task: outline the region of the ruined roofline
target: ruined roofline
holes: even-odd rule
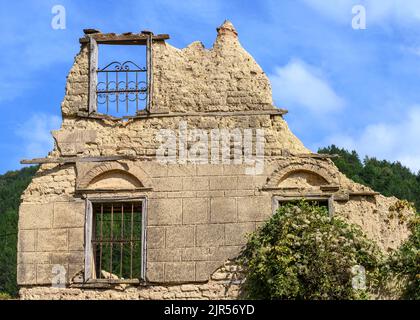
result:
[[[170,39],[169,34],[160,34],[154,35],[153,31],[144,30],[139,33],[127,32],[121,34],[111,33],[103,33],[97,29],[87,28],[89,29],[83,29],[85,36],[79,39],[80,44],[88,44],[92,37],[98,44],[110,44],[119,45],[124,44],[128,45],[130,44],[135,45],[146,44],[148,37],[152,36],[152,40],[157,41],[162,41]],[[238,34],[232,23],[228,20],[225,20],[223,24],[216,29],[218,34],[219,35],[223,35],[230,34],[236,37],[238,36]]]

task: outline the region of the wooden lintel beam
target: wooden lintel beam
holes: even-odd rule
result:
[[[130,156],[126,155],[128,156],[113,156],[91,157],[69,157],[47,158],[42,158],[28,159],[30,160],[25,159],[20,161],[21,164],[36,164],[57,163],[62,164],[66,163],[87,162],[103,162],[107,161],[128,160],[132,160],[136,158],[135,156]]]
[[[131,44],[136,45],[143,44],[147,43],[148,34],[116,34],[110,33],[106,34],[98,33],[94,33],[89,35],[94,39],[95,39],[98,44],[116,44],[114,45],[123,44],[127,45]],[[152,35],[152,41],[161,41],[166,40],[170,38],[168,34],[160,34],[156,35]],[[86,36],[79,39],[79,43],[89,43],[89,38],[90,37]]]
[[[273,110],[267,110],[245,111],[236,111],[228,112],[230,111],[212,112],[167,112],[155,113],[143,112],[136,115],[130,116],[124,116],[119,118],[104,114],[99,114],[94,113],[90,114],[85,112],[78,112],[77,115],[78,117],[119,121],[123,119],[142,119],[146,118],[167,117],[216,117],[233,116],[231,117],[240,116],[261,116],[265,115],[276,116],[282,116],[287,113],[287,110],[281,109],[277,109]]]

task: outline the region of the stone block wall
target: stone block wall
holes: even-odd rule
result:
[[[85,205],[85,201],[74,201],[70,202],[30,203],[29,202],[23,203],[20,208],[19,222],[18,253],[18,261],[17,280],[20,285],[24,285],[28,284],[33,285],[51,285],[54,274],[53,269],[54,265],[58,265],[63,266],[66,272],[66,281],[68,282],[71,275],[83,269],[84,259],[84,237]]]

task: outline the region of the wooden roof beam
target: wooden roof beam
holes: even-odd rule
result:
[[[78,40],[82,44],[89,43],[89,37],[95,39],[98,44],[124,45],[142,45],[146,44],[148,36],[152,33],[152,41],[162,41],[166,40],[170,38],[168,34],[161,34],[153,35],[153,33],[149,31],[143,31],[140,33],[135,33],[127,32],[122,34],[108,33],[102,33],[98,30],[94,29],[85,29],[84,31],[86,35]]]

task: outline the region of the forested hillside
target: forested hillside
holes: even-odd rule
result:
[[[407,200],[414,203],[418,212],[420,212],[420,171],[416,174],[412,173],[409,169],[398,162],[391,162],[384,160],[378,160],[375,158],[367,157],[362,161],[356,151],[350,152],[332,145],[318,150],[318,153],[337,154],[341,157],[333,158],[334,162],[339,169],[343,173],[349,178],[355,181],[370,187],[376,191],[381,193],[386,196],[394,196],[398,198]]]
[[[20,196],[31,180],[38,167],[28,167],[17,171],[8,172],[4,175],[0,175],[0,293],[6,293],[11,296],[17,296],[16,273],[16,254],[17,236],[18,208],[20,201]]]

